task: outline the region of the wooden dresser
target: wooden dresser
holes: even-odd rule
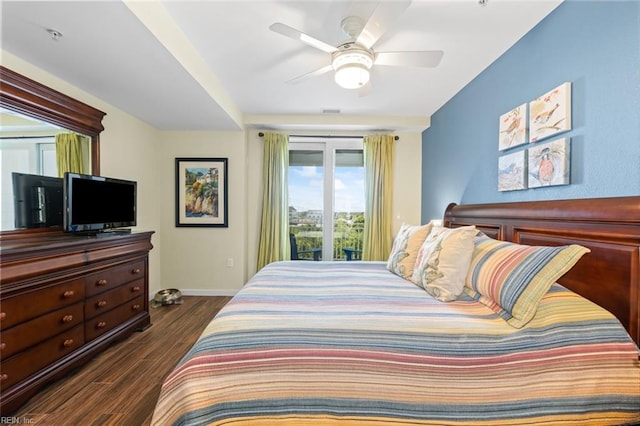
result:
[[[26,238],[3,238],[0,243],[0,411],[3,416],[14,411],[45,384],[62,376],[90,359],[115,341],[126,337],[136,330],[143,330],[150,325],[148,281],[148,255],[151,248],[151,232],[92,237],[70,235],[59,232],[37,232]]]

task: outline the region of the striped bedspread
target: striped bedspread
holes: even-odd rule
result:
[[[219,313],[165,381],[153,417],[154,425],[379,425],[383,424],[424,425],[622,424],[640,422],[640,367],[637,348],[618,321],[610,313],[556,284],[541,302],[536,317],[523,329],[515,329],[484,306],[468,298],[448,303],[439,302],[410,282],[389,273],[381,262],[278,262],[263,268]]]

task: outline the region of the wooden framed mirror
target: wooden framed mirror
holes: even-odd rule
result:
[[[66,129],[88,136],[91,140],[91,174],[100,175],[100,146],[99,135],[104,129],[102,122],[105,113],[15,72],[0,65],[0,106],[4,109]],[[35,232],[42,232],[43,229],[16,229],[8,231],[0,231],[0,238],[17,237]]]

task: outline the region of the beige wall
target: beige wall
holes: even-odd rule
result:
[[[137,182],[137,226],[134,230],[144,231],[151,230],[156,232],[152,238],[153,248],[150,253],[149,262],[150,273],[149,277],[150,295],[154,295],[159,289],[164,288],[160,267],[162,255],[162,236],[160,219],[158,213],[163,208],[159,202],[161,189],[157,183],[160,172],[157,167],[158,161],[158,150],[154,147],[157,145],[158,131],[145,123],[115,108],[110,106],[102,111],[108,112],[103,120],[104,130],[100,137],[101,145],[101,175],[111,177],[132,180]]]
[[[410,224],[420,224],[421,216],[421,180],[422,136],[421,132],[396,132],[400,139],[396,143],[394,184],[393,205],[393,234],[395,235],[403,222]]]
[[[257,130],[233,132],[174,132],[160,131],[103,101],[5,52],[1,52],[4,66],[106,112],[103,122],[105,129],[101,136],[101,174],[138,181],[138,225],[134,230],[155,230],[152,242],[154,246],[150,256],[150,295],[163,288],[179,288],[187,294],[233,294],[255,273],[260,222],[262,170],[262,141]],[[175,157],[226,157],[229,162],[229,228],[175,228]],[[396,133],[400,136],[396,150],[396,175],[394,181],[394,234],[403,222],[415,224],[420,222],[421,196],[421,131]],[[227,259],[233,259],[234,266],[227,267]],[[310,134],[323,134],[313,130]]]
[[[162,262],[161,269],[164,288],[179,288],[185,294],[219,295],[232,294],[242,287],[246,279],[246,180],[245,165],[246,149],[244,132],[197,132],[161,132],[158,142],[159,158],[157,168],[162,171],[159,176],[158,184],[163,188],[160,195],[161,230],[163,242]],[[175,227],[175,159],[180,157],[215,158],[228,158],[228,228]],[[228,259],[232,259],[234,266],[227,266]]]

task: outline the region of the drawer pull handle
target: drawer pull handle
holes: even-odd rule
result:
[[[72,290],[68,290],[63,293],[63,297],[66,298],[70,298],[74,296],[75,294],[76,293]]]
[[[74,340],[72,339],[67,339],[63,342],[63,346],[66,348],[70,347],[74,344]]]
[[[136,292],[140,291],[141,287],[140,289],[140,286],[135,286],[131,288],[132,292]]]
[[[4,312],[0,312],[0,321],[3,320],[5,320],[7,316],[8,315]]]
[[[100,308],[107,306],[108,303],[107,300],[101,300],[97,303],[97,307]]]
[[[68,323],[72,321],[73,321],[73,315],[66,315],[62,318],[62,322],[64,323]]]
[[[101,321],[97,324],[97,328],[99,329],[103,328],[107,326],[107,323],[103,321]]]
[[[3,381],[7,380],[9,376],[7,375],[9,374],[4,373],[0,375],[0,382]]]
[[[136,268],[132,269],[131,273],[135,275],[135,274],[139,274],[141,272],[140,268]]]
[[[3,342],[1,343],[0,344],[0,350],[5,350],[6,348],[6,344],[7,343]]]
[[[135,311],[139,310],[141,306],[139,304],[135,304],[133,305],[132,306],[132,310]]]
[[[96,282],[97,287],[98,286],[106,286],[107,284],[107,280],[105,279],[101,279]]]

